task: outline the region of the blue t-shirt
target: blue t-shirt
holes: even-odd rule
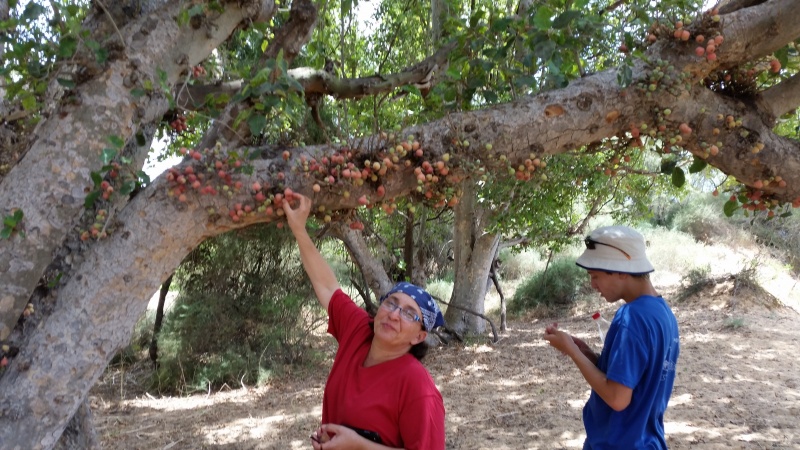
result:
[[[673,388],[680,348],[677,320],[664,299],[660,297],[642,296],[620,307],[612,320],[597,366],[609,379],[633,389],[631,403],[623,411],[617,412],[610,408],[593,389],[583,411],[583,419],[587,436],[583,449],[599,450],[608,449],[667,449],[664,433],[663,417]]]

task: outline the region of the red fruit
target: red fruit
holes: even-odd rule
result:
[[[283,159],[288,161],[291,155],[291,153],[287,150],[288,151],[284,151],[282,155]]]
[[[714,61],[717,59],[717,55],[714,53],[708,53],[706,56],[707,60],[710,61]]]
[[[194,151],[193,153],[192,151],[191,157],[196,160],[200,160],[202,158],[202,154],[198,152]]]
[[[265,195],[262,193],[260,192],[256,194],[254,198],[258,203],[263,203],[266,199]]]
[[[625,45],[624,43],[619,46],[619,51],[623,53],[628,53],[629,50],[626,44]]]
[[[252,190],[257,192],[261,190],[262,188],[261,184],[258,182],[254,182],[251,186]]]
[[[697,35],[695,39],[696,41],[696,42],[700,43],[704,42],[705,38],[703,35]]]
[[[366,196],[367,195],[361,195],[363,196],[359,197],[358,202],[360,205],[367,205],[369,202]]]
[[[716,189],[712,192],[712,196],[717,197],[719,195],[719,191]]]
[[[770,62],[770,66],[772,73],[776,73],[780,72],[781,68],[781,62],[776,59],[772,59]]]
[[[655,34],[650,33],[647,37],[648,42],[652,43],[656,42],[657,38]]]
[[[686,135],[691,134],[692,130],[689,126],[689,125],[685,123],[681,123],[679,127],[679,129],[680,133]]]
[[[690,32],[687,30],[683,30],[680,37],[682,41],[688,41],[691,36]]]
[[[706,47],[706,51],[709,53],[714,53],[716,49],[716,45],[713,43],[708,43]]]
[[[724,37],[721,35],[719,35],[714,38],[714,41],[717,46],[721,45],[724,41]]]
[[[701,46],[700,46],[695,49],[696,56],[703,56],[705,53],[705,48]]]
[[[423,155],[423,150],[421,149],[417,149],[415,152],[416,157],[422,157]]]
[[[6,367],[8,364],[8,358],[4,356],[1,360],[0,358],[0,367]]]
[[[719,148],[715,145],[711,145],[709,149],[709,151],[712,156],[716,156],[719,152]]]
[[[285,196],[287,200],[291,200],[293,198],[293,194],[294,194],[292,189],[287,187],[284,191],[284,196]]]
[[[320,192],[321,188],[319,184],[314,184],[312,188],[312,190],[316,193]]]
[[[385,194],[385,187],[382,185],[380,185],[377,189],[377,193],[379,197],[383,197]]]

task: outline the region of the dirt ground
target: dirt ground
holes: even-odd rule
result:
[[[800,325],[800,315],[793,309],[778,305],[768,293],[734,289],[731,282],[722,283],[680,303],[672,302],[681,329],[682,345],[675,388],[665,418],[667,437],[671,449],[800,449]],[[487,339],[432,350],[425,362],[446,400],[447,449],[580,449],[585,435],[580,416],[590,391],[571,361],[546,345],[541,337],[544,325],[556,319],[562,328],[599,345],[599,338],[587,311],[580,311],[567,318],[513,320],[497,344]],[[308,437],[320,421],[322,393],[327,367],[312,373],[294,373],[261,389],[236,388],[185,398],[157,398],[136,389],[135,381],[110,371],[91,394],[97,429],[105,449],[311,449]],[[610,318],[619,304],[604,306],[604,315]]]

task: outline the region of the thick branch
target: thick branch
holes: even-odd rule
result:
[[[722,16],[723,27],[722,31],[726,41],[720,48],[718,61],[721,67],[734,67],[746,62],[771,54],[788,43],[800,38],[800,20],[797,20],[797,11],[798,5],[796,0],[770,0],[758,5],[738,10]]]
[[[793,111],[800,106],[800,75],[797,74],[784,81],[762,92],[758,101],[759,108],[763,111],[768,113],[773,119]]]

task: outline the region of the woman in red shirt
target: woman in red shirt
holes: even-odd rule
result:
[[[426,291],[410,283],[400,282],[381,298],[381,304],[374,319],[352,301],[341,289],[332,270],[313,243],[305,227],[311,208],[311,199],[294,193],[296,208],[284,200],[283,207],[288,224],[297,241],[302,262],[321,305],[329,312],[328,332],[336,338],[339,345],[323,397],[322,425],[311,437],[314,450],[380,449],[395,448],[425,450],[443,450],[445,441],[443,400],[430,375],[420,361],[427,351],[426,336],[431,329],[445,324],[437,304]]]

